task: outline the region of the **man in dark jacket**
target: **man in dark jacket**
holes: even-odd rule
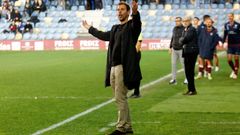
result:
[[[137,56],[137,52],[135,46],[137,42],[139,35],[141,31],[141,22],[137,4],[134,0],[132,3],[132,19],[128,20],[130,13],[130,6],[124,2],[119,2],[117,10],[118,19],[120,20],[121,24],[114,25],[111,30],[112,31],[104,32],[100,31],[95,28],[91,26],[85,21],[83,21],[83,26],[89,30],[89,33],[98,38],[105,41],[110,41],[108,51],[107,58],[106,75],[105,86],[112,86],[118,109],[119,112],[117,125],[116,126],[116,130],[109,135],[124,135],[128,133],[133,133],[127,99],[127,95],[128,89],[132,89],[135,88],[136,83],[142,79],[140,68],[138,63],[139,59]]]
[[[205,23],[206,27],[204,29],[200,29],[200,33],[198,38],[199,50],[199,58],[203,60],[205,64],[205,68],[207,71],[207,76],[209,80],[212,80],[211,72],[212,70],[212,61],[214,54],[215,49],[220,39],[220,38],[217,32],[217,28],[216,30],[213,26],[213,22],[210,18],[205,21]],[[203,70],[199,70],[199,74],[203,75]],[[201,76],[196,76],[199,77],[201,78]],[[197,77],[196,79],[198,79]]]
[[[197,43],[198,39],[198,37],[196,29],[192,26],[190,17],[185,17],[183,20],[183,25],[185,28],[181,38],[179,40],[180,44],[184,45],[183,46],[183,52],[185,71],[188,82],[188,91],[183,95],[195,95],[197,94],[194,81],[194,74],[195,66],[199,50]]]
[[[177,60],[179,59],[182,65],[183,68],[184,66],[184,60],[182,56],[182,44],[179,43],[179,39],[182,35],[184,28],[182,24],[182,18],[180,17],[176,17],[175,21],[176,23],[176,25],[173,30],[173,34],[171,39],[169,52],[172,56],[171,55],[172,71],[172,78],[169,83],[170,84],[177,84],[176,78],[177,70]],[[184,82],[184,84],[187,84],[187,79],[185,79]]]

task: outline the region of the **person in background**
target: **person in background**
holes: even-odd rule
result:
[[[194,78],[197,79],[204,77],[203,76],[207,77],[207,73],[205,69],[204,68],[206,64],[204,60],[200,57],[198,57],[198,67],[199,71],[203,71],[204,72],[199,72],[197,76]],[[204,30],[206,27],[206,21],[207,19],[211,19],[210,15],[204,15],[203,18],[202,23],[198,26],[197,30],[198,36],[200,35],[203,30],[204,32]],[[199,43],[198,44],[199,48],[200,46],[204,46],[205,45],[200,44],[204,42],[200,41],[200,37],[198,40]]]
[[[185,28],[181,37],[179,40],[180,44],[183,45],[183,51],[184,63],[184,67],[186,75],[188,82],[188,89],[186,93],[183,94],[185,95],[196,95],[197,93],[195,86],[194,78],[194,74],[195,66],[197,58],[199,52],[199,48],[197,44],[198,40],[198,35],[196,29],[192,26],[191,21],[191,17],[184,17],[183,20],[183,25]]]
[[[211,75],[212,67],[212,62],[215,49],[218,43],[220,38],[218,34],[217,29],[213,27],[213,23],[212,19],[208,18],[205,22],[206,27],[204,28],[206,29],[201,29],[200,34],[198,38],[199,38],[198,43],[202,45],[199,46],[199,56],[206,64],[205,63],[205,68],[207,72],[207,76],[209,80],[212,80],[212,73]],[[199,71],[200,74],[203,74],[203,69],[202,67]],[[199,79],[202,77],[200,76],[199,76],[195,79]]]
[[[30,0],[26,0],[25,2],[24,11],[23,11],[25,16],[31,16],[32,12],[32,6]]]
[[[192,23],[194,28],[198,29],[200,20],[198,17],[194,17],[193,20],[193,22]]]
[[[224,47],[227,47],[227,55],[228,63],[232,71],[230,75],[230,78],[235,79],[237,79],[238,75],[239,64],[240,46],[240,24],[234,20],[234,15],[235,14],[232,13],[228,14],[228,20],[229,20],[224,26],[224,36],[223,40],[224,44]],[[235,62],[234,64],[233,60],[233,57]]]
[[[31,34],[33,30],[33,26],[32,25],[28,20],[26,24],[24,27],[24,33],[30,32]]]
[[[173,29],[173,32],[171,40],[169,50],[170,55],[171,53],[171,57],[172,73],[172,78],[169,82],[170,85],[176,85],[177,83],[176,79],[177,69],[177,61],[180,60],[180,64],[181,62],[183,69],[184,67],[184,60],[182,56],[182,52],[183,46],[179,42],[180,37],[181,37],[184,30],[184,28],[182,24],[182,18],[180,17],[176,17],[175,20],[176,25]],[[187,84],[187,79],[185,79],[184,82],[184,84]]]
[[[142,40],[142,33],[140,33],[137,44],[136,44],[137,58],[139,59],[138,64],[140,69],[141,52]],[[135,86],[133,94],[129,97],[131,98],[137,98],[141,97],[140,90],[140,83],[142,82],[138,81],[140,82],[137,82],[136,86]]]

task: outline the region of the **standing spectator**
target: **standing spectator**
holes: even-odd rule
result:
[[[200,57],[198,57],[198,65],[199,71],[203,71],[203,72],[199,72],[198,74],[195,78],[195,79],[199,79],[203,77],[203,76],[207,77],[207,73],[206,71],[204,72],[204,68],[206,64],[202,58]],[[202,31],[206,28],[206,21],[207,19],[211,19],[212,18],[208,15],[204,15],[203,18],[202,23],[198,26],[197,30],[198,36],[200,35]],[[200,39],[198,39],[198,46],[205,46],[201,44],[202,42],[201,43]]]
[[[195,86],[194,78],[194,74],[195,66],[199,50],[197,43],[198,41],[198,37],[196,29],[192,26],[190,17],[185,17],[183,20],[183,25],[185,28],[183,32],[182,36],[179,40],[179,41],[183,46],[183,51],[184,63],[185,71],[188,82],[188,91],[183,95],[196,95],[197,93]]]
[[[198,17],[194,17],[193,20],[193,27],[197,29],[199,25],[200,19]]]
[[[231,75],[230,73],[230,78],[237,79],[238,71],[239,67],[239,63],[240,47],[240,24],[235,21],[234,19],[234,15],[235,14],[231,13],[229,14],[228,15],[228,19],[229,21],[225,24],[224,29],[224,39],[223,37],[224,46],[228,45],[227,49],[227,53],[228,63],[232,70]],[[235,65],[232,60],[234,56]]]
[[[95,28],[91,26],[84,20],[83,25],[87,30],[88,28],[89,33],[102,40],[106,41],[110,41],[109,44],[107,60],[106,78],[105,85],[108,86],[111,84],[118,109],[118,121],[116,126],[116,130],[108,135],[124,135],[128,133],[133,133],[131,122],[130,113],[128,105],[127,97],[128,89],[133,89],[138,81],[139,82],[142,78],[140,69],[138,64],[135,64],[139,61],[136,57],[137,52],[135,46],[137,42],[139,35],[141,31],[141,25],[140,14],[138,11],[138,5],[134,0],[132,3],[132,20],[128,20],[130,13],[130,6],[124,2],[120,2],[118,5],[118,11],[117,9],[118,18],[121,23],[112,27],[111,31],[105,32],[100,31]]]
[[[25,2],[24,11],[24,15],[26,16],[28,16],[26,15],[31,16],[32,12],[32,6],[30,0],[26,0]]]
[[[7,20],[11,19],[10,18],[10,13],[9,9],[5,8],[7,7],[2,7],[1,14],[1,18],[3,18]]]
[[[32,6],[33,8],[33,12],[40,13],[41,12],[45,12],[46,11],[46,7],[45,3],[41,0],[35,0]]]
[[[102,0],[95,0],[95,8],[98,9],[102,9],[103,5]]]
[[[184,68],[184,60],[182,56],[182,52],[183,46],[179,42],[180,37],[181,37],[184,30],[184,28],[182,24],[182,18],[180,17],[176,17],[175,20],[176,25],[173,29],[173,32],[170,44],[169,52],[171,55],[172,74],[172,78],[169,83],[170,85],[175,84],[177,84],[176,78],[177,70],[177,62],[179,59],[181,63],[183,68]],[[187,79],[185,79],[184,82],[184,84],[187,84]]]
[[[207,72],[207,76],[209,80],[212,80],[212,74],[211,76],[212,66],[212,61],[215,49],[217,44],[218,44],[220,37],[218,36],[217,29],[216,30],[213,26],[213,22],[210,18],[206,20],[206,25],[205,29],[201,29],[199,37],[199,41],[198,43],[200,44],[199,49],[199,54],[201,59],[203,59],[206,64],[205,63],[205,68]],[[203,74],[203,70],[200,71],[202,75]]]
[[[142,33],[140,33],[136,46],[137,55],[139,68],[140,68],[141,53],[142,39]],[[136,87],[134,89],[134,93],[129,97],[132,98],[137,98],[141,97],[140,92],[140,84],[141,82],[140,81],[136,83]]]

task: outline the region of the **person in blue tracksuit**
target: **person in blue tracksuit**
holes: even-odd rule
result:
[[[205,68],[207,72],[207,76],[209,80],[212,80],[211,72],[212,66],[212,62],[214,54],[215,49],[220,39],[219,35],[218,34],[217,29],[213,27],[213,23],[212,19],[208,18],[205,22],[205,28],[201,29],[200,28],[198,40],[199,50],[199,55],[202,60],[203,58],[204,63],[206,63]],[[204,71],[200,71],[198,72],[202,72]]]

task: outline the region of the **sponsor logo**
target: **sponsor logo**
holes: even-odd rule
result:
[[[99,50],[99,40],[80,40],[80,50]]]
[[[34,46],[30,44],[32,43],[29,42],[25,42],[23,46],[22,47],[23,50],[34,50]]]
[[[5,44],[1,42],[0,43],[0,50],[4,51],[9,50],[11,50],[11,45],[9,44]]]
[[[159,50],[168,49],[169,48],[170,40],[160,40],[160,42],[149,42],[149,50]]]
[[[73,50],[74,49],[73,46],[74,48],[73,41],[73,40],[60,41],[56,40],[54,43],[55,47],[55,50]]]

